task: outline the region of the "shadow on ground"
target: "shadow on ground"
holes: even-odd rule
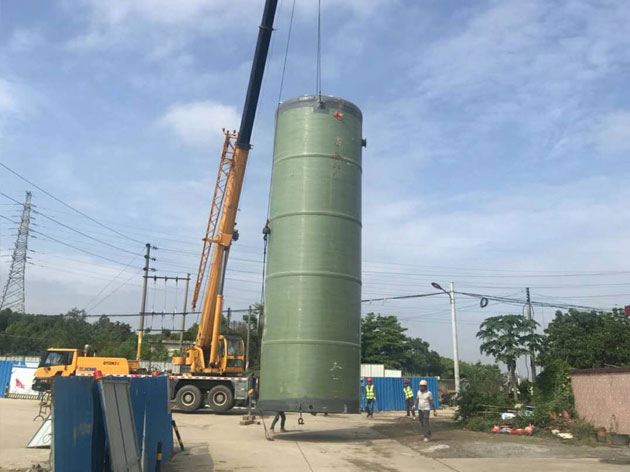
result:
[[[333,443],[340,442],[345,443],[370,441],[378,438],[382,436],[371,429],[367,427],[359,427],[355,428],[317,431],[290,431],[286,433],[276,433],[273,440],[279,440],[320,443]]]

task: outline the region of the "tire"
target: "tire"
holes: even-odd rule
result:
[[[193,385],[185,385],[178,390],[175,401],[177,408],[182,411],[188,413],[196,411],[202,404],[203,397],[200,389]]]
[[[208,394],[208,403],[212,410],[216,412],[224,412],[230,410],[234,405],[233,393],[230,388],[224,385],[218,385],[213,387]]]

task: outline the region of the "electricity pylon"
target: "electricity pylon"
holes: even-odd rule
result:
[[[9,308],[18,313],[25,313],[25,271],[27,259],[28,245],[28,238],[30,226],[31,200],[31,192],[26,191],[26,199],[23,208],[22,214],[12,258],[8,279],[4,288],[0,305],[0,309]]]

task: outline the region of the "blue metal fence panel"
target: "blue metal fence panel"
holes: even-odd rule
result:
[[[11,378],[12,370],[14,366],[22,367],[26,366],[24,362],[16,361],[0,360],[0,398],[3,398],[8,390],[9,383]]]
[[[155,470],[158,442],[162,443],[162,460],[163,464],[170,456],[173,449],[172,426],[172,416],[169,410],[168,401],[168,376],[159,376],[146,378],[131,378],[131,392],[135,423],[139,434],[139,443],[143,449],[147,470]]]
[[[102,472],[105,458],[105,438],[100,399],[93,379],[89,377],[59,377],[54,380],[53,385],[54,398],[53,407],[53,430],[54,470],[63,471],[83,471]]]
[[[403,378],[383,377],[372,377],[373,384],[375,389],[376,398],[375,411],[405,411],[405,400],[403,392]],[[426,380],[428,390],[432,392],[436,408],[439,408],[438,385],[437,378],[431,377],[403,377],[409,380],[414,393],[414,399],[419,389],[419,384],[420,380]],[[366,377],[361,378],[361,408],[365,409],[365,393]]]
[[[101,402],[95,380],[91,377],[59,377],[54,380],[53,424],[54,430],[53,440],[55,471],[106,472],[110,470],[106,453],[106,443]],[[164,376],[130,379],[130,388],[132,408],[139,446],[144,449],[140,452],[146,457],[146,470],[155,471],[158,441],[162,443],[162,460],[163,464],[170,456],[173,449],[172,426],[172,417],[168,405],[168,378]]]

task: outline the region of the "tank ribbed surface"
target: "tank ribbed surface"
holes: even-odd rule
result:
[[[354,104],[338,98],[305,96],[283,102],[277,110],[270,208],[270,230],[265,291],[265,324],[263,333],[259,406],[265,410],[320,412],[357,412],[359,408],[361,261],[361,174],[362,114]]]

